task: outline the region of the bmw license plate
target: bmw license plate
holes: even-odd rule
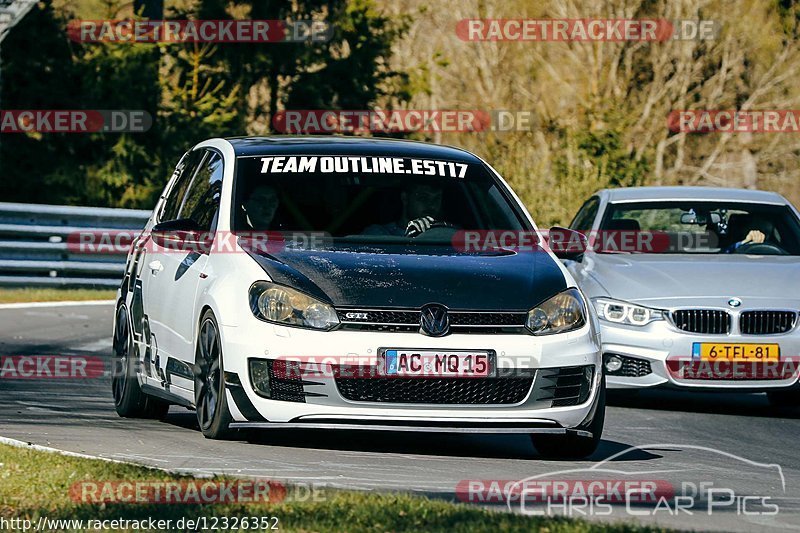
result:
[[[402,349],[387,349],[383,351],[386,376],[391,377],[417,378],[446,377],[473,378],[490,376],[491,352],[487,351],[445,351]]]
[[[693,358],[708,361],[760,362],[777,361],[780,359],[780,348],[779,344],[759,344],[737,343],[693,343]]]

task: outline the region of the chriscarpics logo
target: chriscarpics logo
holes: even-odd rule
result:
[[[470,503],[502,505],[528,515],[582,517],[592,516],[643,517],[657,518],[679,515],[731,515],[756,520],[771,520],[785,508],[793,505],[793,498],[789,497],[782,467],[778,464],[760,462],[724,450],[690,444],[661,443],[629,447],[585,468],[564,468],[520,479],[464,479],[456,485],[456,495],[459,500]],[[657,467],[642,467],[646,459],[660,459]]]

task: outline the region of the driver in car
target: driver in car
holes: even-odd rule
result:
[[[387,224],[373,224],[364,229],[363,235],[385,235],[415,237],[430,229],[433,224],[440,220],[440,216],[442,200],[442,189],[433,185],[423,184],[411,185],[408,190],[401,193],[401,200],[403,208],[401,219]]]
[[[738,249],[749,244],[763,244],[767,239],[767,235],[771,235],[773,228],[772,224],[768,221],[752,215],[744,225],[744,230],[748,232],[744,238],[732,244],[725,249],[725,253],[733,253]]]
[[[245,214],[247,223],[253,230],[269,230],[279,205],[279,197],[277,191],[273,186],[267,184],[263,184],[258,186],[253,190],[245,201],[243,207]]]

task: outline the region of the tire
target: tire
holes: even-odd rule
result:
[[[136,355],[127,307],[123,305],[118,308],[117,312],[113,343],[114,360],[112,366],[112,393],[118,415],[127,418],[164,419],[169,409],[170,404],[146,394],[141,390],[137,376],[138,357]]]
[[[196,350],[195,403],[198,422],[203,436],[210,439],[229,439],[234,432],[228,427],[233,420],[228,407],[225,389],[222,351],[218,325],[213,313],[209,310],[201,318]]]
[[[767,396],[770,404],[775,407],[792,408],[800,407],[800,389],[790,389],[792,390],[787,390],[768,392]]]
[[[531,434],[531,441],[541,456],[545,458],[562,459],[582,459],[590,456],[595,452],[600,442],[604,424],[606,401],[606,393],[605,376],[600,381],[600,386],[596,401],[594,405],[591,419],[585,421],[575,429],[585,430],[592,433],[592,437],[581,436],[571,433],[563,435]]]

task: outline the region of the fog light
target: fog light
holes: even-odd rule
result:
[[[268,361],[264,360],[252,359],[249,361],[250,371],[250,376],[251,382],[256,392],[268,398],[271,397],[271,393],[270,380],[268,366]]]
[[[615,355],[608,355],[605,359],[605,368],[607,372],[612,373],[618,372],[623,366],[623,362],[621,358]]]

